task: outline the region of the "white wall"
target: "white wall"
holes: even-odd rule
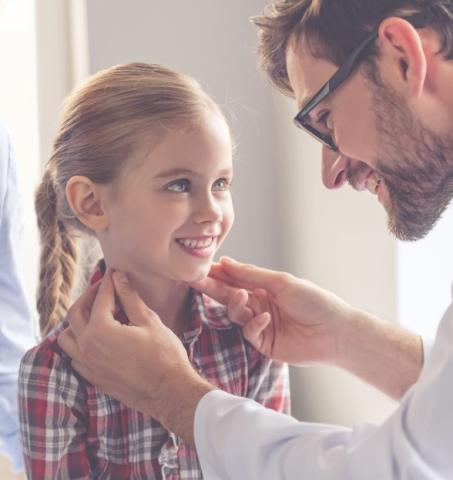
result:
[[[453,205],[451,205],[440,221],[425,239],[414,243],[398,243],[398,317],[402,325],[413,329],[428,338],[434,338],[439,323],[444,312],[451,301],[453,274],[453,250],[452,246],[453,232]]]

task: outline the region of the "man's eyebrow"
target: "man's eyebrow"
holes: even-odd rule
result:
[[[309,102],[313,99],[316,94],[316,92],[314,93],[309,94],[305,96],[304,96],[298,107],[298,110],[301,111],[306,107]]]
[[[195,176],[199,177],[203,175],[202,174],[193,170],[189,169],[181,168],[173,168],[162,171],[154,177],[156,178],[164,178],[180,176]],[[217,173],[221,176],[227,176],[232,174],[232,169],[222,169]]]

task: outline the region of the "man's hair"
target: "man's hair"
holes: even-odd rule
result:
[[[453,0],[274,0],[265,10],[262,16],[253,17],[252,21],[258,27],[260,63],[263,69],[277,89],[287,96],[294,96],[289,82],[286,64],[286,52],[289,42],[303,38],[310,52],[314,57],[328,60],[339,66],[353,50],[357,47],[370,31],[380,23],[383,19],[392,15],[404,16],[423,11],[429,8],[436,15],[430,27],[438,33],[441,44],[440,52],[448,59],[453,59]],[[374,47],[367,58],[372,62],[379,50]]]

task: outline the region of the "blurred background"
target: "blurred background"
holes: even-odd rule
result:
[[[194,76],[223,108],[230,120],[237,145],[233,193],[237,223],[221,251],[240,260],[275,269],[282,269],[320,284],[357,306],[411,328],[428,337],[434,337],[438,322],[449,301],[453,258],[451,243],[453,228],[453,210],[448,212],[428,238],[415,244],[400,244],[387,233],[385,213],[376,200],[366,193],[357,193],[348,188],[335,192],[324,190],[320,177],[320,146],[293,126],[294,104],[275,92],[258,68],[256,52],[256,32],[248,18],[262,11],[268,1],[176,0],[5,0],[0,15],[0,62],[1,68],[0,119],[9,129],[16,149],[26,221],[26,250],[23,260],[24,277],[30,301],[34,304],[39,250],[33,206],[33,195],[44,164],[49,155],[58,120],[60,106],[65,95],[92,73],[115,64],[138,61],[164,64]],[[292,369],[293,414],[299,419],[350,425],[357,422],[382,422],[396,406],[391,400],[342,371],[325,366]],[[0,479],[21,478],[10,473],[6,460],[0,457]]]

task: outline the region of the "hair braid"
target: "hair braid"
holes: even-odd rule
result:
[[[58,219],[58,198],[53,177],[52,170],[46,169],[42,182],[37,191],[35,199],[38,227],[40,234],[42,250],[40,260],[39,285],[37,295],[37,306],[41,335],[45,336],[63,317],[66,313],[69,305],[71,291],[75,273],[76,247],[75,240],[71,238],[63,222]]]

